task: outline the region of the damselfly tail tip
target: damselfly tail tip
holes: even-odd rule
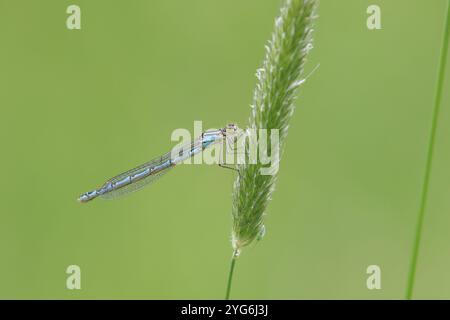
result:
[[[87,200],[85,194],[83,194],[79,196],[77,200],[79,203],[84,203],[90,200]]]
[[[93,191],[87,192],[78,197],[78,201],[81,203],[85,203],[97,197],[98,195],[97,191],[95,190]]]

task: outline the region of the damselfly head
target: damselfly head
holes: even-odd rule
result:
[[[238,126],[236,124],[230,123],[232,124],[228,124],[225,129],[227,131],[236,132],[238,130]]]

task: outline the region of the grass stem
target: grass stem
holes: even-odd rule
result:
[[[225,299],[228,300],[229,300],[230,296],[232,283],[235,265],[237,259],[239,254],[237,250],[234,250],[232,255],[230,268],[228,278],[226,293]]]
[[[450,0],[447,0],[447,11],[440,56],[437,86],[434,103],[431,127],[430,132],[425,171],[422,189],[421,201],[413,248],[413,252],[410,266],[406,297],[408,299],[412,299],[418,258],[422,233],[424,217],[427,204],[430,178],[435,144],[435,140],[442,96],[448,48],[450,29]]]

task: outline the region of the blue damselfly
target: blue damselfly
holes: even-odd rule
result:
[[[109,199],[135,191],[155,181],[170,170],[170,169],[201,152],[210,146],[236,139],[243,133],[235,124],[229,124],[224,128],[216,130],[211,130],[203,132],[197,139],[195,139],[187,145],[179,147],[161,156],[130,170],[116,176],[108,180],[99,188],[82,194],[78,199],[81,202],[87,202],[98,197]],[[230,168],[221,163],[219,163],[220,166]]]

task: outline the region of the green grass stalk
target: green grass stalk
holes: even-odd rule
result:
[[[231,287],[233,276],[235,265],[237,259],[239,254],[237,251],[233,251],[233,254],[231,259],[230,270],[229,272],[227,286],[226,295],[225,299],[228,300],[229,300],[231,292]]]
[[[422,234],[424,218],[428,200],[429,184],[433,160],[436,134],[442,96],[447,56],[450,31],[450,0],[448,0],[447,3],[446,18],[444,26],[443,39],[440,55],[439,67],[436,92],[434,101],[434,105],[427,153],[427,157],[424,176],[422,190],[420,206],[414,241],[407,286],[406,299],[412,299],[416,272]]]

